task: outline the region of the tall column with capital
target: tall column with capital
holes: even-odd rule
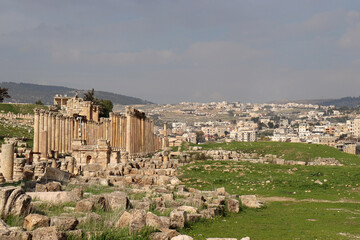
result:
[[[39,123],[40,125],[39,117],[40,119],[39,113],[39,109],[35,109],[34,112],[34,145],[33,143],[34,147],[34,152],[39,152],[39,136],[40,132],[39,127],[40,129]]]

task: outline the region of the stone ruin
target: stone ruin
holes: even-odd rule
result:
[[[190,146],[188,151],[184,151],[182,155],[186,155],[189,157],[196,154],[202,154],[208,158],[215,160],[223,160],[242,161],[246,161],[254,163],[272,164],[287,165],[322,165],[339,166],[343,166],[340,162],[334,158],[317,158],[307,162],[303,161],[287,160],[281,158],[275,155],[269,154],[262,156],[257,153],[244,153],[240,151],[236,151],[224,150],[221,149],[217,150],[203,150],[202,147],[192,147]]]

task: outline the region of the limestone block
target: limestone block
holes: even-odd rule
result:
[[[39,228],[32,232],[32,240],[45,240],[49,239],[54,240],[65,240],[66,238],[66,237],[65,233],[58,231],[54,226],[52,227],[43,227]]]
[[[159,229],[164,228],[163,223],[160,218],[160,217],[150,212],[149,211],[146,215],[146,226],[152,227],[156,229]]]
[[[62,216],[56,216],[51,218],[51,226],[55,226],[57,230],[65,231],[74,230],[78,224],[78,220],[74,217]]]
[[[46,216],[38,214],[31,214],[25,217],[23,228],[24,227],[27,231],[31,231],[37,228],[42,227],[46,227],[50,226],[50,218]]]
[[[131,216],[129,226],[129,230],[130,234],[133,234],[139,231],[144,227],[145,227],[146,223],[146,211],[144,210],[134,210],[134,211]]]
[[[86,200],[82,200],[78,202],[75,209],[78,212],[89,212],[93,210],[95,205],[93,201]]]
[[[49,202],[58,204],[61,203],[78,201],[81,199],[76,192],[72,191],[71,192],[65,191],[63,192],[29,192],[26,194],[30,196],[33,198],[40,199],[38,200]]]
[[[121,216],[117,222],[116,221],[115,227],[120,228],[129,227],[131,215],[129,212],[125,211]]]
[[[177,208],[177,210],[182,211],[184,211],[189,214],[194,214],[198,213],[198,209],[194,207],[190,206],[181,206]]]
[[[184,211],[177,210],[173,210],[170,214],[170,227],[173,228],[183,228],[185,225],[186,217],[187,213]]]
[[[177,236],[170,239],[172,240],[193,240],[193,238],[187,235],[179,235]]]
[[[235,199],[227,199],[226,202],[227,208],[229,212],[233,212],[238,213],[240,208],[239,205],[239,201]]]
[[[242,205],[246,207],[253,208],[259,208],[260,206],[257,201],[256,195],[242,195],[241,197],[240,195],[241,203]]]
[[[200,214],[194,213],[196,214],[189,213],[191,214],[187,214],[187,218],[186,221],[189,222],[195,222],[201,219],[202,218],[202,214]]]
[[[108,209],[113,210],[124,209],[128,209],[130,206],[130,202],[126,193],[118,191],[110,193],[107,194],[104,194],[104,196],[107,202]]]

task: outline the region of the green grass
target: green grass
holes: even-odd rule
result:
[[[360,185],[360,166],[298,166],[267,164],[259,164],[247,162],[233,161],[197,160],[191,164],[184,166],[180,169],[178,177],[184,182],[187,187],[192,187],[203,190],[214,190],[220,187],[225,187],[226,191],[232,194],[245,195],[254,194],[261,198],[272,197],[279,197],[286,198],[287,202],[267,202],[264,208],[258,209],[245,209],[237,214],[231,214],[211,220],[201,221],[193,224],[189,227],[180,231],[184,234],[188,234],[196,239],[204,239],[212,237],[232,237],[240,239],[248,235],[252,240],[262,239],[360,239]],[[318,179],[322,185],[315,183]]]
[[[260,209],[245,209],[238,214],[231,214],[225,217],[219,217],[212,220],[202,221],[195,223],[189,228],[181,230],[181,234],[187,234],[191,236],[196,240],[204,240],[211,237],[235,238],[239,239],[248,236],[253,240],[274,239],[325,239],[359,239],[354,237],[346,237],[341,235],[341,233],[351,236],[360,236],[360,210],[358,204],[344,203],[320,203],[298,202],[273,202],[268,207]]]
[[[307,161],[311,161],[318,157],[325,158],[334,158],[344,164],[351,165],[360,165],[360,157],[352,154],[345,153],[334,148],[329,146],[314,144],[299,143],[269,142],[233,142],[231,143],[209,143],[205,144],[197,145],[192,144],[192,146],[202,146],[204,150],[211,149],[220,149],[236,151],[240,151],[246,153],[257,153],[261,156],[268,154],[272,154],[277,156],[286,160]]]
[[[43,105],[29,104],[14,104],[4,103],[0,103],[0,112],[2,113],[6,113],[11,112],[16,114],[20,113],[22,114],[26,114],[31,113],[29,114],[34,114],[34,110],[35,108],[44,109],[48,109],[48,107]]]
[[[205,160],[198,161],[194,164],[184,166],[180,171],[179,178],[185,183],[187,187],[194,187],[203,190],[213,190],[220,187],[225,187],[228,193],[241,195],[252,194],[267,196],[271,196],[292,197],[298,199],[313,198],[317,199],[338,200],[344,198],[360,201],[360,166],[296,166],[269,164],[259,164],[246,162],[220,161]],[[322,185],[315,183],[316,180],[322,181]]]

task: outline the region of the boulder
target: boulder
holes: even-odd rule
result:
[[[164,227],[163,223],[160,218],[160,217],[150,212],[149,211],[146,215],[146,226],[152,227],[156,229],[160,229]]]
[[[177,210],[184,211],[187,213],[191,214],[195,214],[198,213],[198,209],[194,207],[190,206],[181,206],[177,208]]]
[[[23,227],[28,231],[31,231],[35,229],[36,228],[42,227],[46,227],[50,226],[50,218],[46,216],[38,214],[29,214],[29,215],[25,217],[24,223]]]
[[[121,216],[115,225],[115,227],[120,228],[129,227],[131,216],[131,214],[129,212],[125,211]]]
[[[186,218],[187,213],[184,211],[177,210],[173,210],[170,214],[170,227],[173,228],[183,228],[185,224]]]
[[[62,185],[58,182],[50,182],[46,184],[47,191],[50,192],[62,191]]]
[[[104,178],[100,178],[102,179],[99,179],[99,184],[102,186],[109,186],[109,180]]]
[[[241,197],[240,195],[241,203],[242,205],[246,207],[253,208],[259,208],[260,206],[257,201],[256,195],[242,195]]]
[[[170,239],[172,240],[193,240],[193,238],[187,235],[179,235],[177,236]]]
[[[181,182],[177,177],[173,177],[170,181],[170,184],[173,185],[177,185],[181,184]]]
[[[227,208],[229,212],[231,212],[238,213],[240,209],[239,205],[239,201],[235,199],[227,199],[226,202]]]
[[[226,193],[225,188],[223,187],[216,189],[216,193],[219,195],[220,195],[224,196]]]
[[[145,227],[146,223],[146,211],[144,210],[134,210],[134,211],[131,216],[129,226],[129,230],[130,234],[133,234],[139,231],[144,227]]]
[[[161,232],[154,232],[156,233],[152,233],[150,236],[150,239],[153,240],[170,240],[170,238],[167,233]]]
[[[78,224],[78,220],[74,217],[62,216],[56,216],[51,218],[51,226],[55,226],[57,230],[65,231],[74,230]]]
[[[42,227],[37,229],[32,232],[32,240],[66,240],[66,236],[65,233],[58,231],[54,226],[52,227]]]
[[[95,206],[93,201],[87,200],[82,200],[78,202],[75,209],[78,212],[90,212],[94,209],[94,205]]]
[[[126,193],[118,191],[110,193],[107,194],[104,194],[104,196],[107,202],[108,209],[113,210],[125,209],[129,209],[130,207],[130,202]]]

